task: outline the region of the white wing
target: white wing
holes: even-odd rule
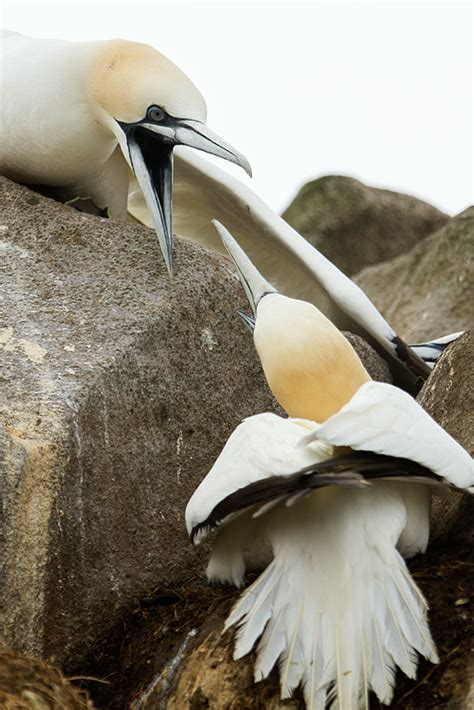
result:
[[[288,475],[299,469],[330,457],[332,453],[332,447],[317,442],[315,446],[300,445],[304,435],[315,430],[318,424],[305,420],[285,419],[269,412],[246,418],[232,433],[210,472],[195,491],[187,506],[185,515],[188,534],[205,521],[218,503],[231,494],[249,484],[277,475]]]
[[[402,457],[421,464],[459,488],[469,488],[474,486],[474,462],[470,455],[409,395],[397,388],[390,385],[371,381],[362,385],[352,399],[336,414],[330,418],[305,440],[320,439],[334,446],[347,446],[355,450],[370,451],[389,456]]]
[[[283,294],[312,302],[339,328],[359,334],[385,355],[396,370],[406,369],[405,359],[414,371],[426,377],[429,370],[398,337],[363,291],[262,201],[251,189],[229,174],[189,150],[177,149],[175,153],[175,169],[173,191],[173,209],[174,231],[181,236],[222,253],[224,249],[210,220],[217,219],[232,233],[261,274]],[[140,193],[134,188],[129,198],[129,212],[143,223],[148,223]]]

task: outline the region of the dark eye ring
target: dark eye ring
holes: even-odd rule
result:
[[[164,119],[166,114],[163,109],[158,106],[154,105],[148,108],[147,117],[151,120],[155,122],[159,122]]]

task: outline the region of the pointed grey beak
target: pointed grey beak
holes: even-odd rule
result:
[[[247,174],[252,178],[252,170],[250,164],[246,158],[212,131],[202,122],[196,120],[176,119],[175,142],[181,145],[192,147],[217,156],[234,163],[244,169]]]
[[[131,166],[142,191],[148,208],[153,219],[160,246],[170,276],[173,266],[172,204],[173,170],[172,149],[177,145],[192,147],[217,156],[239,165],[251,176],[252,172],[249,163],[245,157],[215,134],[201,121],[173,117],[162,111],[162,119],[154,121],[147,117],[133,124],[118,122],[126,136]]]
[[[232,236],[224,226],[216,220],[211,221],[218,232],[221,239],[227,251],[237,270],[242,284],[254,314],[256,317],[256,310],[259,302],[265,295],[278,292],[269,282],[265,280]]]

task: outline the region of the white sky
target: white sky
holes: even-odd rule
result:
[[[253,189],[279,212],[288,204],[299,187],[309,179],[326,174],[350,174],[370,184],[416,194],[451,214],[458,212],[473,202],[473,41],[472,8],[470,2],[313,2],[309,3],[163,2],[21,2],[3,2],[1,26],[27,34],[82,40],[119,37],[150,43],[170,57],[191,77],[208,101],[208,125],[247,156],[254,167]],[[234,166],[220,162],[224,168],[234,172]],[[235,174],[246,181],[244,173],[236,169]]]

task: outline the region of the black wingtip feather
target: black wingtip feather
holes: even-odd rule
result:
[[[431,369],[417,353],[406,343],[399,337],[396,336],[392,340],[392,341],[396,348],[396,352],[398,356],[405,364],[408,370],[414,378],[414,392],[416,393],[421,387],[431,373]]]
[[[275,499],[288,500],[301,494],[308,493],[318,488],[334,485],[359,487],[369,485],[371,481],[379,479],[392,479],[431,483],[444,483],[442,478],[427,468],[411,460],[362,451],[356,452],[309,466],[287,476],[278,475],[260,480],[241,488],[227,496],[215,506],[207,518],[192,529],[190,537],[193,544],[197,544],[212,531],[221,525],[228,518],[239,512],[260,504],[261,507]]]

